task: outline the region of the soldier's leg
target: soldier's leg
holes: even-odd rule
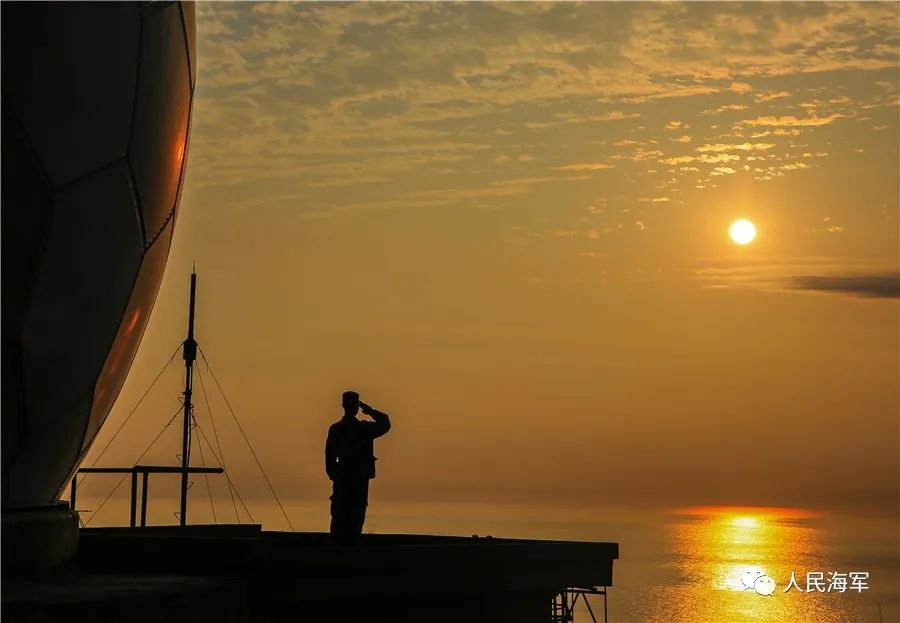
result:
[[[348,536],[352,536],[352,519],[351,515],[352,511],[346,483],[336,480],[333,485],[333,493],[331,497],[331,517],[330,532],[336,541],[346,541]]]
[[[368,499],[368,492],[369,480],[366,478],[358,484],[355,498],[354,519],[353,529],[355,534],[362,534],[366,514]]]

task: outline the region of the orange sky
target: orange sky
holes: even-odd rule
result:
[[[375,445],[380,458],[376,494],[384,499],[558,501],[604,504],[816,506],[898,512],[898,195],[898,19],[898,4],[425,4],[199,4],[198,9],[198,78],[186,185],[164,283],[130,377],[97,442],[90,463],[184,335],[189,267],[196,261],[200,281],[197,335],[283,498],[328,499],[322,454],[326,427],[340,416],[340,392],[351,387],[394,419],[394,430]],[[130,463],[178,407],[179,374],[174,365],[101,463]],[[213,405],[230,470],[246,498],[267,494],[221,405]],[[726,237],[729,224],[742,216],[757,223],[756,242],[739,248]],[[156,462],[173,462],[180,447],[174,425],[149,456]],[[201,399],[196,416],[209,429]]]

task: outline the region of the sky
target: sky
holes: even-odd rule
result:
[[[185,335],[188,276],[195,262],[198,276],[197,338],[281,498],[328,501],[322,454],[327,427],[341,416],[340,393],[349,388],[391,416],[395,428],[375,445],[379,468],[372,498],[418,502],[492,501],[600,506],[713,504],[816,507],[897,516],[900,491],[900,425],[898,421],[900,146],[900,5],[896,3],[597,4],[198,3],[198,72],[185,185],[166,274],[132,372],[86,463],[91,463]],[[178,356],[101,462],[129,464],[178,408]],[[212,409],[230,474],[246,499],[269,495],[204,368],[211,409],[195,394],[199,425],[209,432]],[[177,426],[170,426],[147,457],[167,463],[180,451]],[[740,217],[756,224],[758,237],[746,247],[730,241],[727,228]]]

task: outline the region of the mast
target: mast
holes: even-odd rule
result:
[[[197,351],[197,343],[194,338],[195,298],[196,292],[196,273],[192,270],[190,285],[190,296],[188,326],[188,334],[186,339],[183,343],[183,356],[185,363],[185,381],[183,415],[184,413],[183,431],[182,468],[180,518],[180,526],[186,526],[188,480],[190,460],[190,445],[192,402],[192,371]]]

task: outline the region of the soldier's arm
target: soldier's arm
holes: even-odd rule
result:
[[[391,423],[388,414],[377,410],[364,403],[360,403],[363,413],[371,417],[374,421],[370,423],[367,429],[372,438],[377,438],[387,433],[391,428]]]
[[[331,432],[330,428],[325,447],[325,470],[330,480],[334,481],[336,471],[337,459]]]

